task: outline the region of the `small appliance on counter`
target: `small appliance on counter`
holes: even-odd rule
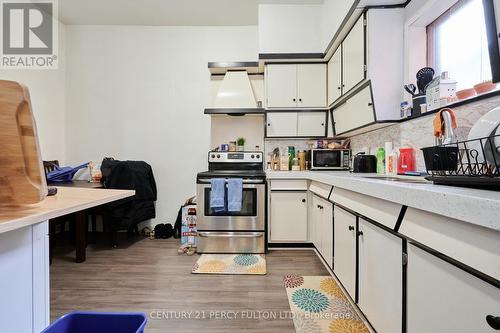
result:
[[[353,156],[352,161],[351,171],[354,173],[376,173],[377,157],[374,155],[368,155],[363,152],[362,152]]]
[[[351,151],[347,149],[311,149],[311,170],[349,170],[349,164],[351,155]]]

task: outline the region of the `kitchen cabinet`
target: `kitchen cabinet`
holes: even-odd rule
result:
[[[338,206],[335,206],[333,210],[334,214],[334,233],[334,251],[335,259],[334,272],[342,284],[353,300],[355,299],[356,281],[356,235],[357,217]]]
[[[326,137],[326,111],[313,111],[301,112],[275,111],[273,112],[267,112],[267,130],[266,137]]]
[[[402,294],[403,290],[402,281],[403,277],[402,246],[402,239],[366,221],[359,217],[358,236],[359,277],[358,288],[358,305],[377,332],[392,333],[400,333],[402,329],[402,317],[403,313]]]
[[[497,332],[500,328],[494,329],[487,323],[487,316],[500,317],[500,289],[435,256],[412,244],[408,244],[407,290],[407,333],[438,332],[469,333],[473,332],[490,333]]]
[[[326,76],[326,64],[317,63],[319,64],[270,64],[266,66],[266,72],[265,79],[267,108],[317,108],[326,106],[326,94],[327,96],[326,85],[327,81]]]
[[[315,246],[317,250],[321,255],[329,267],[333,267],[333,207],[331,203],[324,199],[316,195],[312,194],[312,203],[310,207],[311,214],[309,220],[310,240]]]
[[[303,242],[307,241],[307,191],[271,191],[270,228],[270,241],[285,242],[292,241]]]
[[[349,131],[371,123],[375,122],[375,117],[370,83],[368,83],[358,92],[354,94],[333,110],[334,126],[336,135],[341,135]]]
[[[297,107],[297,64],[281,64],[279,65],[268,65],[266,68],[266,80],[265,80],[267,96],[266,95],[267,103],[267,107]]]
[[[267,112],[267,137],[290,137],[297,136],[297,116],[298,116],[296,112]]]
[[[300,137],[320,137],[326,135],[326,112],[299,112],[297,118],[297,135]]]
[[[328,76],[328,105],[330,105],[339,98],[341,97],[342,93],[342,49],[340,45],[329,61],[327,69],[328,69],[327,78]]]
[[[343,76],[342,83],[342,89],[344,94],[348,92],[358,84],[365,79],[365,26],[364,24],[365,20],[363,14],[358,20],[343,42],[342,45],[342,60],[343,58],[342,67]]]

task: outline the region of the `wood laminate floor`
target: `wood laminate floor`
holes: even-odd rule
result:
[[[148,324],[145,333],[176,332],[217,332],[241,330],[252,332],[294,332],[292,319],[288,315],[289,307],[285,289],[282,283],[282,276],[291,273],[306,275],[328,275],[328,272],[312,250],[273,250],[267,256],[267,275],[261,276],[237,275],[209,275],[191,274],[191,267],[197,259],[196,255],[192,257],[177,255],[178,240],[151,240],[143,238],[137,238],[132,240],[122,240],[118,248],[112,249],[105,245],[89,246],[86,262],[79,264],[74,263],[74,252],[56,248],[50,272],[51,278],[51,321],[68,312],[75,310],[116,311],[138,311],[146,313],[148,317]],[[270,316],[277,316],[277,319],[266,319]],[[225,315],[230,318],[221,318]]]

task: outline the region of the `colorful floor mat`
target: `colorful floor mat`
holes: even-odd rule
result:
[[[333,278],[328,276],[308,276],[288,275],[283,278],[291,310],[293,314],[293,318],[295,329],[297,333],[320,333],[324,332],[335,333],[368,333],[370,332],[356,312],[341,289]]]
[[[267,271],[266,268],[266,262],[265,255],[261,254],[202,254],[195,264],[192,269],[192,273],[197,274],[223,274],[246,275],[265,275]]]

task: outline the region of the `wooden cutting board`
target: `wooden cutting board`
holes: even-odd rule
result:
[[[43,200],[47,194],[47,188],[39,146],[35,121],[33,117],[29,93],[25,86],[13,81],[0,80],[0,204],[32,204]]]

